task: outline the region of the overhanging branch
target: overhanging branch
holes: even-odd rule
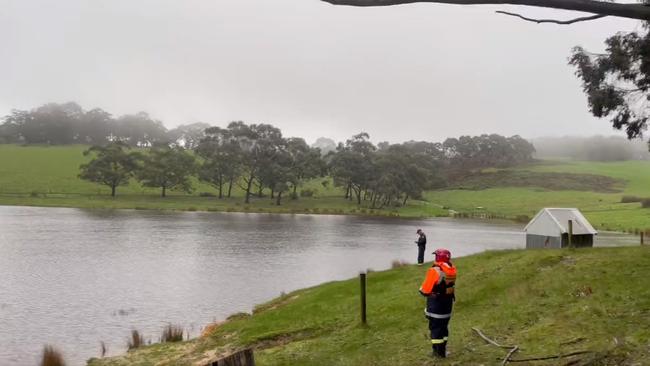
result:
[[[585,17],[580,17],[568,20],[543,19],[539,19],[529,18],[516,13],[514,13],[503,11],[496,11],[496,13],[517,17],[526,21],[534,22],[538,24],[543,23],[551,23],[555,24],[566,25],[584,21],[589,21],[598,19],[608,16],[606,15],[599,14]]]
[[[464,5],[500,5],[504,4],[530,6],[565,10],[578,11],[607,16],[614,16],[633,19],[646,20],[650,20],[650,6],[646,6],[640,3],[619,3],[591,0],[320,0],[335,5],[342,5],[362,7],[372,7],[419,3],[434,3]]]

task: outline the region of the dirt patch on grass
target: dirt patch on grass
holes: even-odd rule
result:
[[[623,180],[601,175],[546,172],[520,171],[500,170],[502,171],[476,173],[470,174],[458,179],[451,183],[449,189],[483,190],[484,189],[502,187],[533,187],[556,191],[562,190],[591,191],[605,193],[614,193],[621,192],[626,182]]]
[[[266,311],[276,309],[289,303],[299,298],[300,295],[295,295],[289,296],[291,295],[282,294],[280,297],[267,303],[255,306],[253,310],[253,314],[257,314]]]
[[[305,329],[294,330],[283,332],[279,332],[271,334],[263,335],[257,338],[252,346],[255,349],[266,349],[280,347],[290,343],[316,337],[316,330],[312,328],[303,328]]]

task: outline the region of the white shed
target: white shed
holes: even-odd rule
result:
[[[531,220],[524,230],[526,233],[526,248],[562,248],[568,246],[569,220],[571,220],[573,233],[572,240],[572,245],[576,247],[593,247],[594,237],[597,232],[577,208],[544,208]]]

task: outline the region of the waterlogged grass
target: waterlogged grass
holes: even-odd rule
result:
[[[573,250],[508,251],[490,252],[458,259],[457,301],[452,321],[449,349],[451,355],[445,362],[431,360],[426,321],[422,313],[425,300],[416,292],[427,268],[406,266],[383,272],[373,272],[368,275],[368,326],[361,326],[358,308],[359,286],[357,279],[330,283],[288,294],[261,306],[250,316],[240,315],[215,327],[204,337],[184,343],[155,345],[131,352],[122,357],[89,361],[91,366],[148,365],[189,365],[245,347],[253,347],[258,365],[480,365],[499,364],[506,351],[484,343],[470,328],[476,327],[500,343],[518,345],[521,349],[513,358],[548,356],[579,351],[592,351],[563,361],[553,360],[534,364],[553,365],[573,361],[580,365],[642,365],[650,363],[650,289],[647,285],[647,275],[650,271],[650,247],[629,247]]]

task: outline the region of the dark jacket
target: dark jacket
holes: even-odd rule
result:
[[[417,243],[418,246],[425,246],[427,242],[426,236],[423,232],[419,237]]]

